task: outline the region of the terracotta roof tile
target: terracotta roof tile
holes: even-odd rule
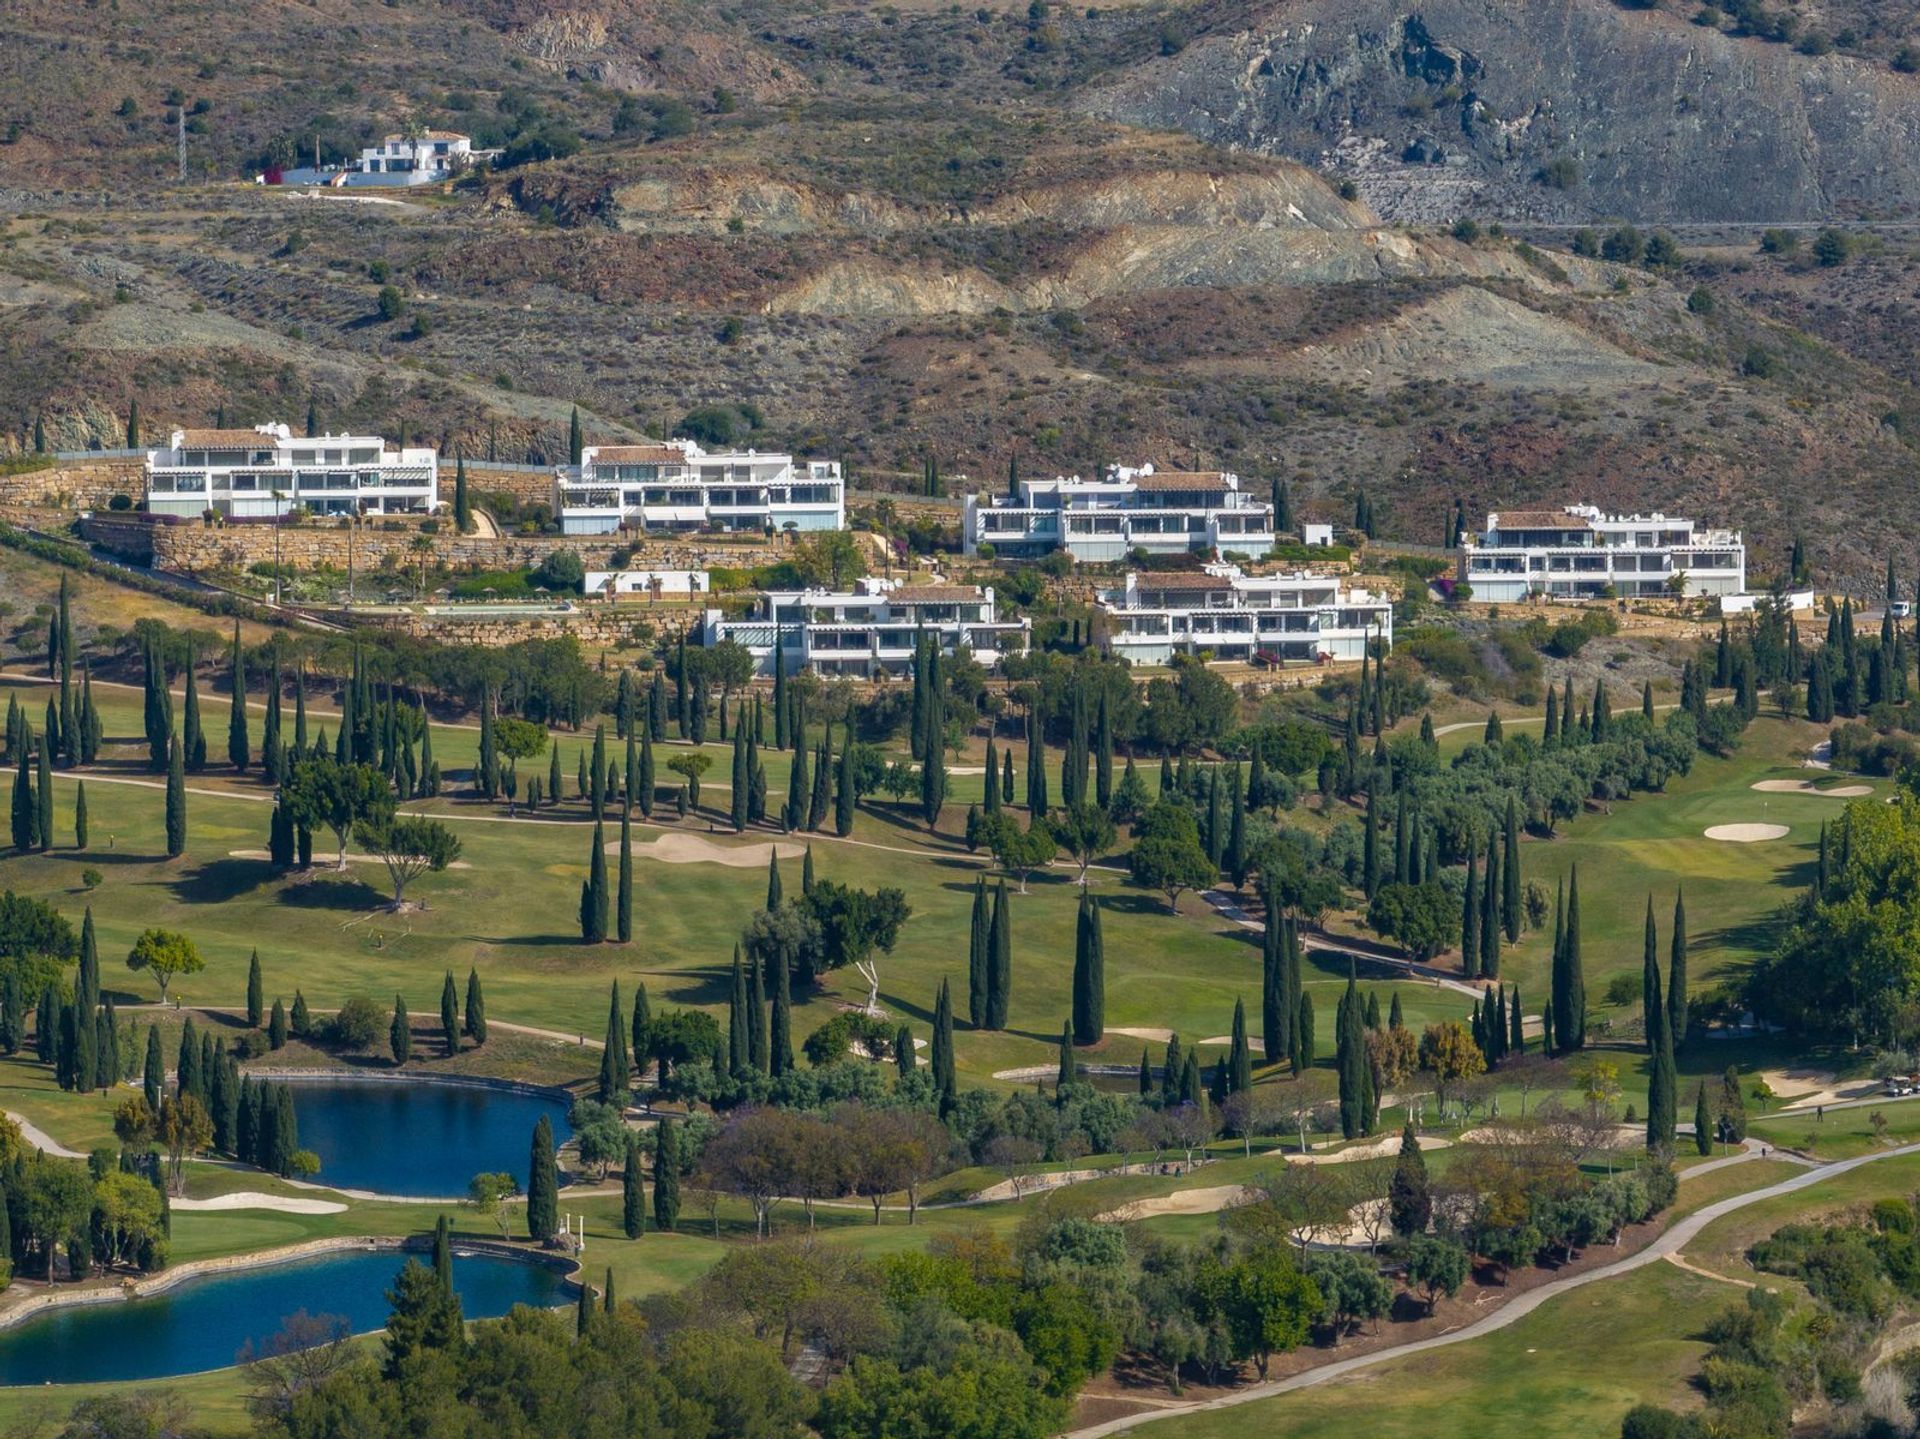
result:
[[[1190,571],[1170,571],[1166,572],[1141,572],[1137,574],[1136,589],[1141,592],[1230,591],[1234,586],[1231,578]]]
[[[661,444],[600,446],[594,458],[596,463],[653,464],[683,463],[687,461],[687,452],[676,446]]]

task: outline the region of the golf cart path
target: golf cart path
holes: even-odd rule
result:
[[[1481,987],[1466,983],[1435,967],[1333,941],[1302,931],[1301,938],[1302,948],[1338,954],[1349,954],[1359,959],[1401,969],[1410,976],[1431,980],[1443,987],[1479,1000],[1485,992]],[[1202,897],[1222,917],[1244,929],[1264,933],[1264,921],[1253,918],[1230,892],[1216,887],[1202,891]]]
[[[52,1157],[67,1159],[86,1159],[89,1155],[64,1146],[19,1114],[9,1111],[5,1115],[18,1126],[24,1140]]]
[[[1258,1384],[1208,1400],[1126,1416],[1068,1432],[1065,1439],[1097,1439],[1133,1429],[1171,1415],[1218,1410],[1302,1390],[1384,1362],[1484,1337],[1514,1324],[1552,1298],[1598,1281],[1616,1278],[1677,1254],[1715,1220],[1752,1205],[1803,1190],[1867,1164],[1920,1153],[1920,1144],[1912,1144],[1811,1169],[1770,1186],[1717,1201],[1680,1220],[1637,1253],[1612,1264],[1547,1283],[1517,1296],[1487,1317],[1451,1332],[1321,1366],[1283,1379]]]

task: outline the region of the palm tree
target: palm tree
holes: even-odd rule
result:
[[[420,596],[424,596],[427,563],[434,550],[432,538],[425,534],[418,534],[410,541],[409,551],[417,559],[419,576],[417,590]]]

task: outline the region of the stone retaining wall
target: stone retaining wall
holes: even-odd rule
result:
[[[129,458],[105,458],[80,461],[61,461],[48,468],[0,477],[0,506],[38,506],[65,509],[106,508],[115,494],[124,494],[136,500],[145,492],[142,461]]]
[[[634,568],[702,569],[751,566],[768,562],[784,551],[784,542],[758,539],[733,543],[700,537],[636,540],[620,536],[506,536],[496,539],[457,534],[446,524],[428,538],[433,548],[428,563],[457,571],[532,568],[557,549],[577,552],[588,568],[608,568],[615,551],[632,550]],[[416,523],[389,530],[378,520],[351,529],[337,524],[310,523],[279,528],[279,562],[296,572],[327,568],[346,571],[350,559],[357,572],[374,572],[389,562],[406,572],[420,563],[411,546],[422,532]],[[275,558],[275,529],[270,525],[191,525],[151,525],[151,550],[156,567],[191,574],[241,569]]]
[[[503,647],[529,640],[572,637],[588,648],[614,648],[643,645],[662,639],[672,639],[698,625],[703,611],[695,606],[606,608],[597,606],[565,613],[525,616],[441,614],[429,615],[407,611],[376,615],[355,612],[355,621],[449,644]]]

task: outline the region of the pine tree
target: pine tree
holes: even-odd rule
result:
[[[177,858],[185,852],[187,836],[186,794],[183,746],[176,738],[169,746],[165,801],[166,854],[168,858]]]
[[[466,988],[463,1028],[466,1035],[478,1046],[485,1045],[487,1038],[487,1024],[482,984],[476,968],[471,968]]]
[[[538,1243],[550,1242],[558,1230],[557,1175],[554,1139],[551,1122],[545,1114],[535,1124],[531,1140],[526,1212],[529,1238]]]
[[[256,947],[251,953],[247,983],[246,996],[247,1021],[250,1028],[260,1028],[264,1017],[263,977],[258,952]]]
[[[641,1237],[645,1227],[645,1192],[640,1142],[637,1135],[629,1134],[623,1166],[622,1191],[622,1230],[629,1240]]]
[[[680,1180],[677,1135],[672,1122],[663,1117],[656,1125],[656,1145],[654,1167],[653,1215],[656,1229],[670,1233],[676,1229],[679,1209]]]
[[[996,1031],[1005,1030],[1010,1004],[1011,976],[1011,915],[1006,885],[1003,878],[998,884],[989,925],[987,1002],[988,1028]]]
[[[1668,1012],[1668,1031],[1676,1052],[1684,1045],[1689,1029],[1687,952],[1688,944],[1683,891],[1676,893],[1670,951],[1667,1000]]]
[[[228,759],[236,771],[244,773],[251,761],[245,668],[238,623],[235,624],[231,650],[230,669],[231,691],[228,743]]]
[[[1088,1046],[1101,1042],[1104,1032],[1104,958],[1099,909],[1088,890],[1083,889],[1076,925],[1076,941],[1072,996],[1072,1031],[1076,1044]]]
[[[403,996],[396,993],[393,1013],[390,1025],[390,1048],[396,1066],[403,1066],[410,1060],[412,1046],[410,1016]]]

